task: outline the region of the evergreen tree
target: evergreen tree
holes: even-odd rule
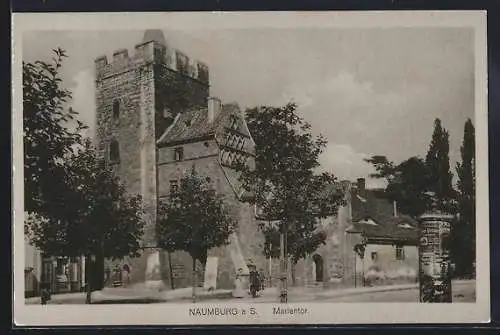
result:
[[[449,132],[441,125],[441,120],[437,118],[434,123],[434,129],[430,146],[426,156],[425,162],[427,167],[429,180],[429,190],[434,195],[436,202],[436,210],[445,211],[450,211],[453,198],[454,198],[454,192],[452,184],[452,174],[450,170],[449,153]]]
[[[453,228],[453,250],[456,266],[456,274],[460,276],[469,275],[473,274],[473,264],[475,260],[475,130],[471,120],[469,119],[465,122],[463,140],[461,148],[461,162],[457,163],[456,170],[458,178],[458,202],[459,216],[457,221]]]
[[[430,200],[427,194],[428,188],[428,171],[425,162],[419,157],[412,157],[398,164],[391,162],[384,156],[374,156],[364,161],[372,164],[377,172],[370,176],[374,178],[384,178],[387,182],[387,186],[385,192],[389,200],[397,202],[399,211],[404,214],[417,218],[425,212],[426,212],[430,205]]]
[[[192,276],[193,302],[196,298],[196,260],[204,266],[206,263],[208,251],[213,248],[219,247],[229,243],[229,238],[236,228],[237,223],[233,220],[227,211],[224,201],[209,184],[205,179],[201,178],[193,168],[192,172],[181,179],[178,191],[171,194],[168,201],[160,203],[159,210],[159,218],[156,227],[159,247],[170,252],[180,250],[188,252],[192,259]]]

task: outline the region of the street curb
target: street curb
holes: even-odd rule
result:
[[[326,292],[308,292],[302,295],[313,297],[318,300],[327,300],[333,298],[351,296],[356,296],[366,294],[410,290],[419,288],[418,284],[404,286],[398,285],[392,285],[368,288],[356,290],[350,289],[348,292],[343,290]],[[92,297],[92,304],[115,304],[138,303],[150,303],[191,301],[192,297],[188,295],[176,297],[161,297],[150,295],[143,295],[134,297],[105,295],[101,299],[97,297]],[[231,290],[222,292],[208,293],[197,295],[196,300],[200,301],[216,299],[227,300],[233,298]],[[51,300],[55,302],[60,302],[63,304],[68,297],[74,298],[83,296],[83,293],[75,293],[60,295],[53,295]],[[40,297],[33,297],[25,299],[25,304],[40,304]],[[458,280],[453,282],[454,286],[468,285],[476,280]]]
[[[347,292],[339,292],[335,294],[319,294],[315,296],[315,299],[324,300],[341,297],[351,296],[355,296],[367,294],[387,292],[391,292],[404,291],[409,290],[418,289],[418,285],[412,285],[414,286],[396,287],[381,287],[380,289],[368,290],[353,291]]]
[[[415,289],[419,290],[419,284],[413,284],[415,285],[399,286],[382,286],[379,288],[370,289],[366,289],[358,291],[340,292],[337,294],[330,294],[332,295],[324,294],[320,294],[316,295],[316,299],[324,300],[332,298],[361,295],[366,294],[388,292],[393,292],[409,290]],[[475,280],[458,280],[453,282],[454,286],[465,285],[474,281]]]
[[[109,295],[102,298],[92,298],[92,304],[116,304],[139,303],[152,303],[167,302],[184,301],[188,301],[192,300],[192,296],[170,297],[146,296],[131,297],[117,296],[113,296]],[[232,298],[232,292],[230,291],[228,292],[221,292],[210,294],[201,294],[196,296],[196,301],[200,301],[214,299],[228,299]]]
[[[214,299],[230,299],[234,296],[232,296],[232,292],[220,292],[222,293],[218,293],[210,295],[204,295],[196,296],[196,301],[200,301]],[[187,301],[192,300],[192,297],[185,296],[185,297],[174,298],[170,299],[165,299],[162,301],[168,302],[183,301]]]

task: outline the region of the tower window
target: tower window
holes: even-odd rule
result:
[[[113,118],[114,120],[118,120],[120,116],[120,104],[118,100],[114,100],[113,105]]]
[[[114,140],[112,140],[110,144],[110,161],[113,162],[119,162],[120,158],[119,148],[119,144],[118,141]]]
[[[175,148],[174,151],[174,159],[175,161],[179,161],[183,160],[183,148],[181,147],[179,148]]]

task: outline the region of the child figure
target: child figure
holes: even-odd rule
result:
[[[245,290],[243,290],[243,280],[242,276],[243,272],[243,269],[239,268],[237,273],[236,274],[235,280],[234,282],[235,288],[232,293],[233,297],[238,298],[244,298],[245,296]]]

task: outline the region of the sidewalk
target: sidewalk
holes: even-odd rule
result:
[[[109,303],[136,300],[151,302],[164,302],[173,301],[192,300],[192,287],[161,291],[149,289],[119,288],[107,288],[101,291],[92,292],[92,301],[98,303]],[[198,301],[209,299],[228,299],[232,298],[232,290],[220,290],[207,291],[202,288],[196,288],[196,297]]]
[[[51,297],[51,301],[62,301],[81,298],[85,301],[85,293],[79,292],[74,292],[72,293],[53,294]],[[40,297],[32,297],[30,298],[25,298],[25,304],[41,304]]]
[[[192,298],[192,288],[184,288],[162,291],[143,288],[125,288],[106,288],[100,291],[96,291],[92,293],[92,302],[97,304],[128,303],[148,303],[190,301]],[[289,287],[288,292],[291,302],[297,301],[327,300],[332,298],[365,294],[406,290],[418,290],[418,284],[401,284],[397,285],[335,289],[323,289],[303,287]],[[207,291],[202,288],[196,288],[197,301],[216,300],[223,300],[232,299],[232,291],[220,289],[212,291]],[[73,301],[80,303],[85,303],[85,293],[77,292],[76,293],[58,294],[52,295],[51,303],[63,303]],[[274,287],[270,287],[261,292],[258,299],[259,302],[276,302],[278,295],[278,288]],[[452,282],[454,287],[458,285],[471,285],[476,280],[457,280]],[[26,304],[40,304],[40,297],[24,299]],[[248,298],[243,298],[244,302]]]

